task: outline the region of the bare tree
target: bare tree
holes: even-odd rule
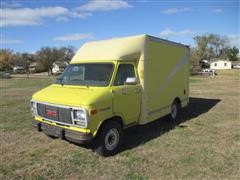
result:
[[[61,58],[61,55],[59,55],[57,48],[44,47],[42,48],[38,51],[36,53],[36,59],[44,66],[45,70],[49,71],[48,72],[48,75],[52,74],[52,66],[53,62]]]
[[[71,60],[75,54],[75,48],[72,46],[68,46],[66,47],[61,47],[59,50],[63,55],[62,59],[63,61],[70,62]]]

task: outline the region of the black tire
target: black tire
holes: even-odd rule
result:
[[[169,115],[169,118],[174,122],[176,122],[180,120],[181,114],[182,113],[181,104],[179,102],[175,101],[174,101],[171,106],[171,111]]]
[[[95,150],[99,155],[104,156],[111,156],[116,154],[120,149],[122,144],[123,136],[123,132],[121,124],[115,121],[109,121],[102,127],[96,139],[96,145]]]

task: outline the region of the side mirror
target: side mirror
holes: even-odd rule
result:
[[[124,84],[127,85],[136,85],[138,81],[136,77],[128,77],[125,82]]]

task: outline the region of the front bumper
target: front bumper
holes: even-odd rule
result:
[[[66,140],[76,143],[82,144],[86,144],[90,143],[93,139],[92,134],[90,133],[84,133],[70,130],[55,126],[49,124],[34,120],[32,120],[32,126],[36,128],[37,128],[38,131],[42,131],[46,134],[50,136],[57,137]]]

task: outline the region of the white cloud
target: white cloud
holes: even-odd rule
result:
[[[92,13],[86,12],[78,12],[80,13],[76,12],[73,11],[71,12],[66,13],[66,15],[57,17],[56,20],[59,21],[65,21],[65,22],[69,21],[70,18],[78,18],[83,19],[89,16],[92,16]]]
[[[91,16],[93,11],[104,11],[115,10],[132,7],[132,6],[128,4],[128,2],[121,0],[93,0],[74,9],[68,9],[64,7],[58,6],[49,7],[31,8],[11,8],[7,5],[3,8],[0,9],[0,17],[1,21],[0,23],[0,27],[11,26],[20,26],[39,25],[43,23],[45,18],[53,18],[57,20],[58,21],[67,21],[71,18],[85,18],[89,16]],[[15,4],[15,7],[17,7],[21,4]]]
[[[55,41],[72,41],[83,40],[90,39],[94,39],[94,38],[93,34],[89,33],[83,34],[85,33],[78,33],[74,34],[69,34],[57,37],[54,38]]]
[[[171,36],[181,36],[186,35],[184,36],[188,35],[192,35],[194,34],[193,31],[192,31],[188,29],[180,31],[174,31],[169,28],[167,28],[161,32],[160,33],[159,35],[162,37],[167,38]]]
[[[238,48],[240,48],[240,34],[229,34],[231,35],[227,35],[228,41],[229,39],[229,44],[231,47],[236,46]]]
[[[3,44],[16,44],[23,43],[23,41],[21,40],[8,39],[2,40],[2,38],[0,43]]]
[[[86,11],[90,12],[97,11],[104,11],[115,10],[128,8],[132,7],[129,3],[123,0],[93,0],[77,8],[76,9],[80,11]]]
[[[217,9],[213,9],[212,12],[218,14],[223,12],[224,11],[220,8],[215,8]]]
[[[92,13],[88,12],[83,12],[71,11],[70,13],[69,11],[69,16],[73,18],[85,18],[92,15]]]
[[[53,18],[65,15],[69,12],[68,11],[66,8],[60,7],[40,7],[42,8],[37,8],[33,9],[29,8],[24,8],[12,9],[8,8],[4,9],[0,9],[1,24],[0,25],[1,27],[5,26],[9,26],[28,25],[37,25],[42,23],[43,18],[49,17],[47,18]]]
[[[192,11],[192,9],[190,8],[171,8],[169,9],[164,10],[163,9],[162,14],[164,14],[168,15],[173,14],[185,12]]]

